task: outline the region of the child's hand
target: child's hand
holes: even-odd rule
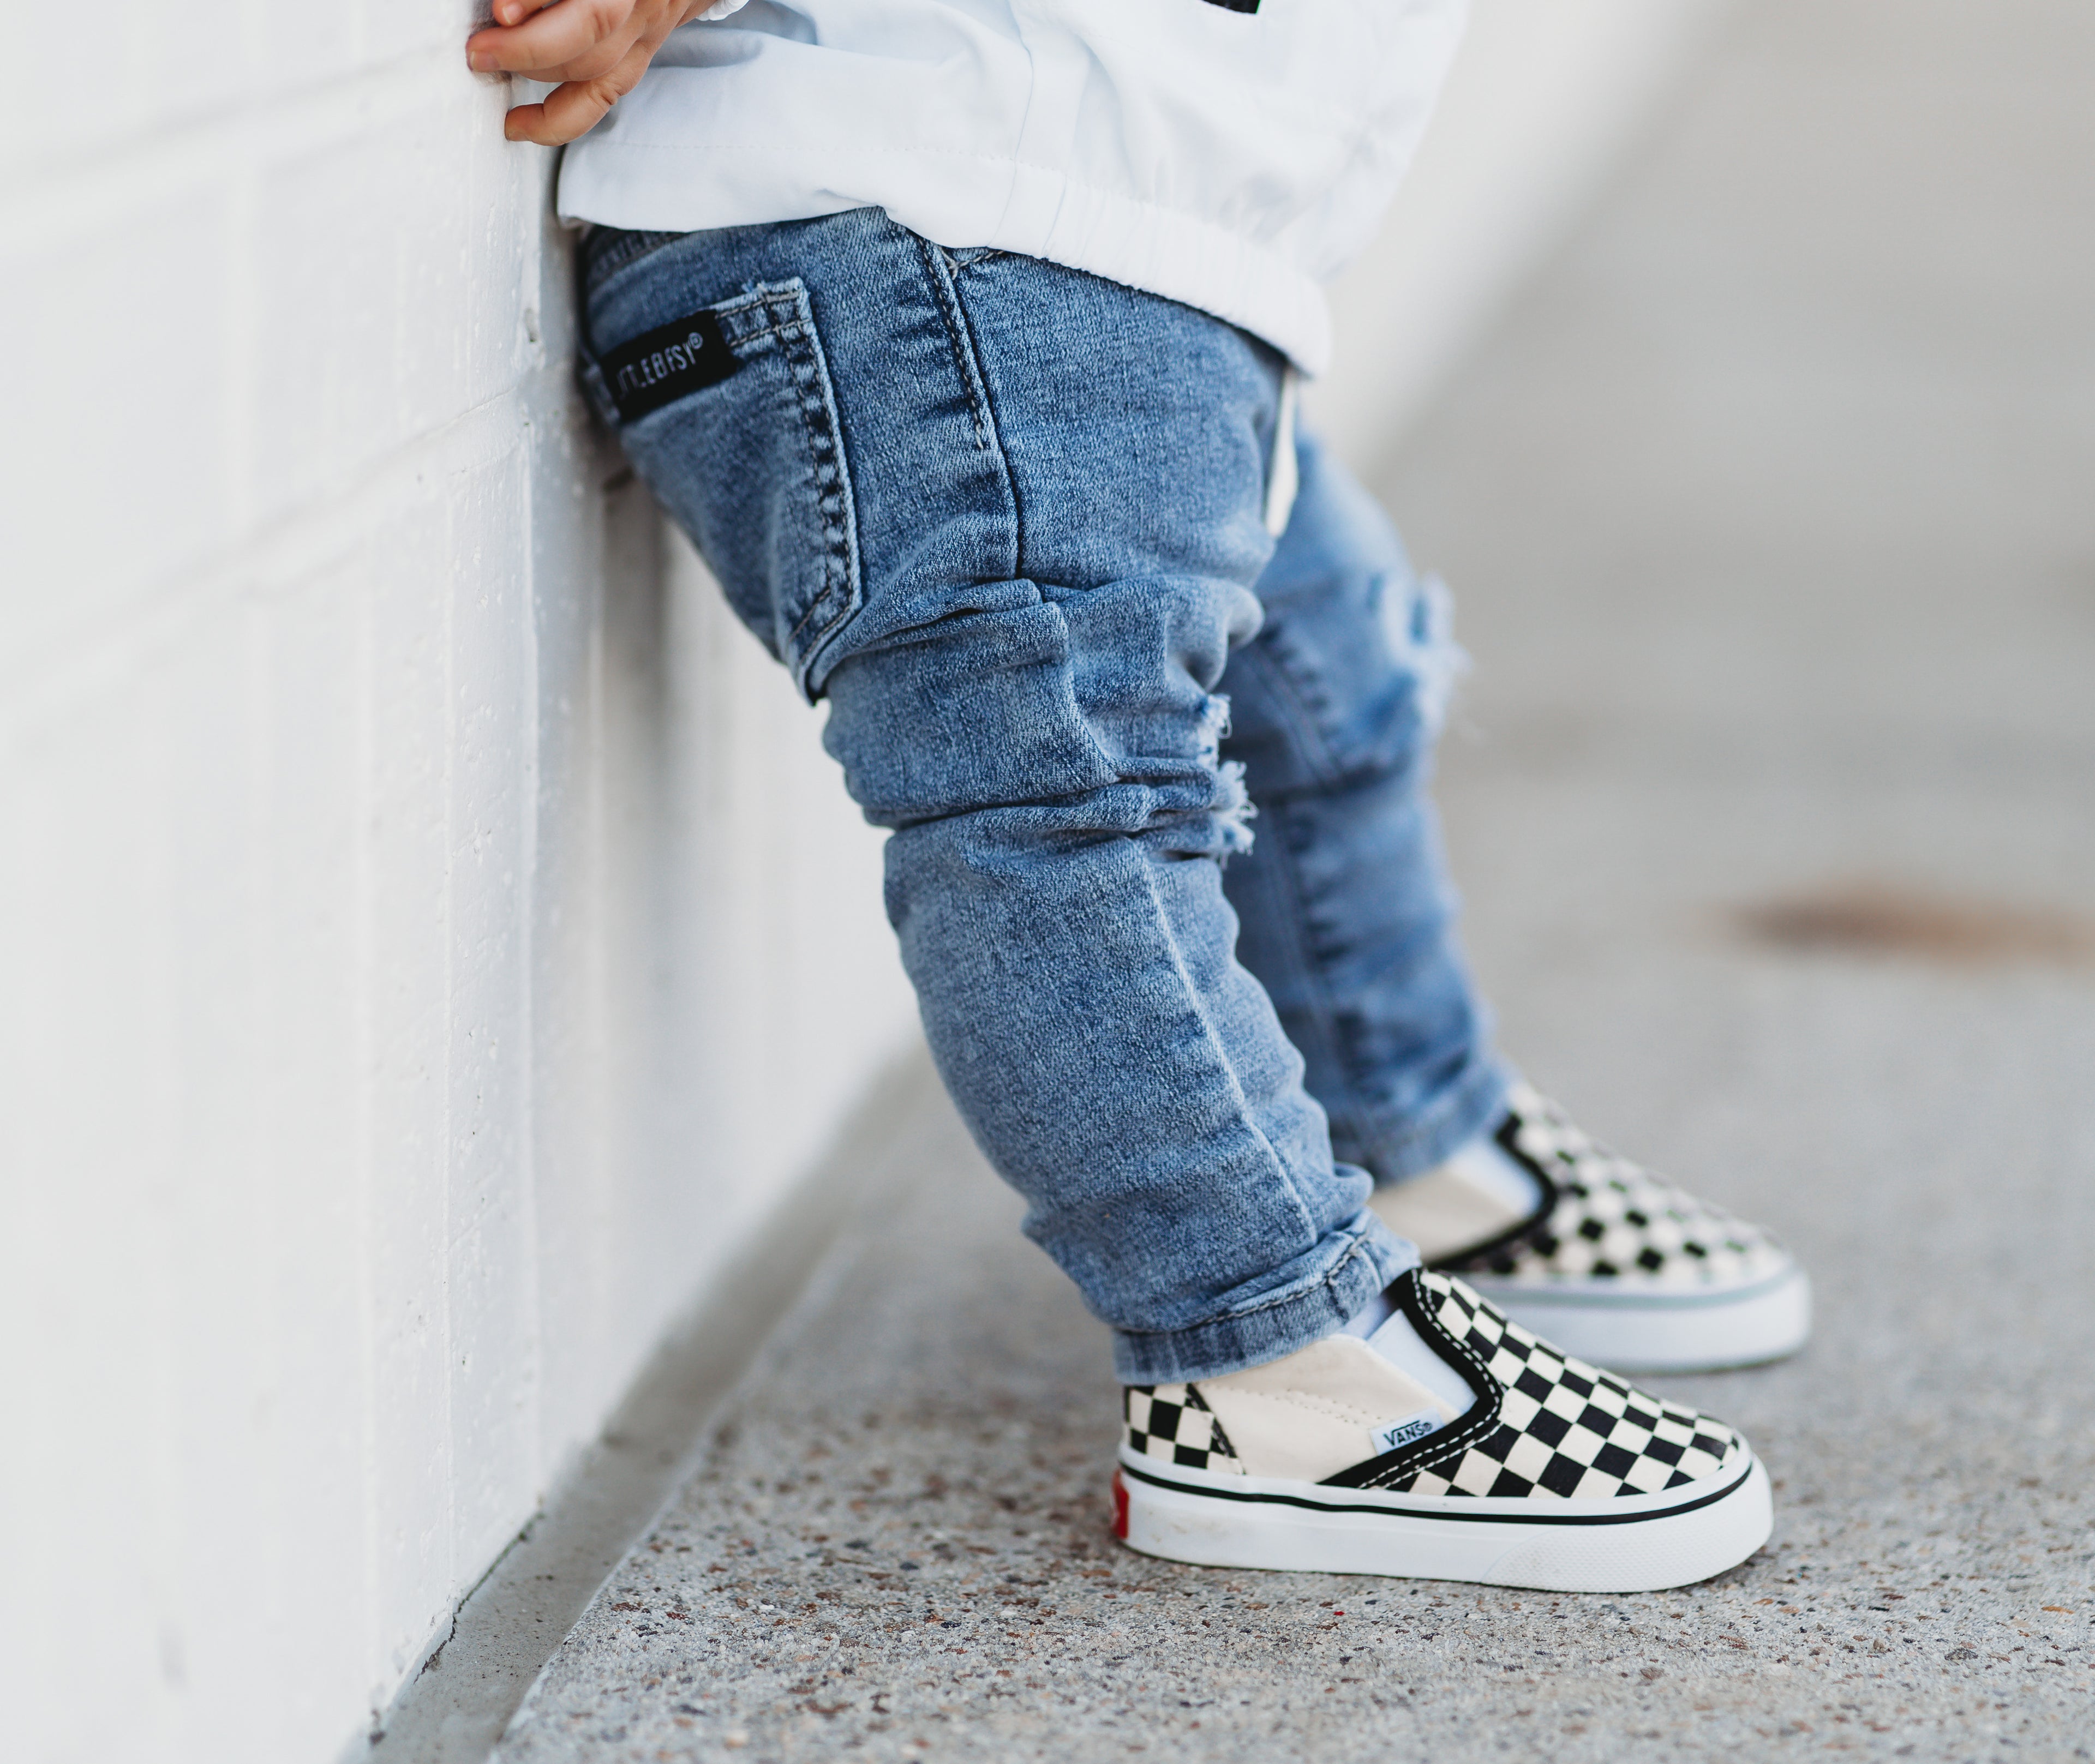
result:
[[[638,82],[653,55],[672,31],[707,10],[712,0],[497,0],[493,10],[496,24],[468,38],[468,63],[475,71],[512,72],[541,82],[560,82],[542,102],[512,107],[504,120],[507,138],[547,145],[564,144],[584,134]]]

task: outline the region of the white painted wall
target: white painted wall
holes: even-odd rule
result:
[[[464,5],[290,7],[203,0],[103,20],[120,61],[104,78],[29,81],[0,113],[9,190],[0,200],[0,1167],[6,1177],[0,1244],[0,1660],[11,1759],[280,1764],[334,1758],[393,1691],[615,1400],[663,1330],[812,1156],[914,1020],[879,907],[877,839],[842,798],[809,712],[685,559],[664,571],[654,516],[589,433],[568,385],[566,241],[544,224],[547,155],[501,142],[502,90],[463,72]],[[63,9],[8,9],[52,41],[14,45],[27,66],[61,67],[77,33]]]
[[[460,72],[468,0],[351,0],[332,7],[130,2],[98,15],[91,71],[67,8],[9,8],[10,45],[24,77],[0,110],[0,1662],[11,1758],[279,1764],[335,1758],[371,1719],[613,1405],[651,1348],[820,1148],[912,1020],[878,908],[878,841],[844,803],[805,711],[590,433],[568,385],[566,243],[545,224],[547,155],[500,142],[501,90]],[[1327,427],[1365,455],[1545,235],[1643,86],[1579,74],[1702,0],[1588,1],[1483,0],[1481,55],[1422,175],[1420,207],[1340,300],[1348,368],[1319,394]]]

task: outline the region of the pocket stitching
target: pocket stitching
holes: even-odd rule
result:
[[[781,283],[751,285],[741,297],[712,306],[738,359],[748,360],[764,342],[775,346],[793,381],[812,477],[822,556],[822,586],[779,642],[781,654],[805,696],[816,652],[859,607],[863,597],[850,474],[843,451],[841,422],[806,286],[798,277]]]
[[[841,426],[834,406],[827,372],[804,285],[796,282],[751,290],[761,296],[772,320],[769,328],[795,379],[813,471],[825,557],[824,586],[786,639],[795,656],[795,669],[804,687],[812,656],[800,654],[802,636],[820,619],[813,637],[817,642],[857,604],[859,573],[856,534],[848,476],[842,451]]]

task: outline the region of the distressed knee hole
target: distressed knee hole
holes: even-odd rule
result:
[[[1422,725],[1430,738],[1439,737],[1460,681],[1471,669],[1470,658],[1453,639],[1453,597],[1443,579],[1430,574],[1411,583],[1409,593],[1386,594],[1382,608],[1386,634],[1396,664],[1412,674],[1416,682],[1416,704]]]

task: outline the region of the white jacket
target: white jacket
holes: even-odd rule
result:
[[[989,246],[1050,259],[1198,307],[1263,337],[1313,374],[1326,364],[1330,324],[1321,286],[1366,242],[1415,149],[1460,34],[1466,0],[756,0],[731,15],[675,33],[634,92],[565,156],[558,199],[565,216],[642,230],[686,230],[803,218],[877,205],[913,231],[950,247]]]

